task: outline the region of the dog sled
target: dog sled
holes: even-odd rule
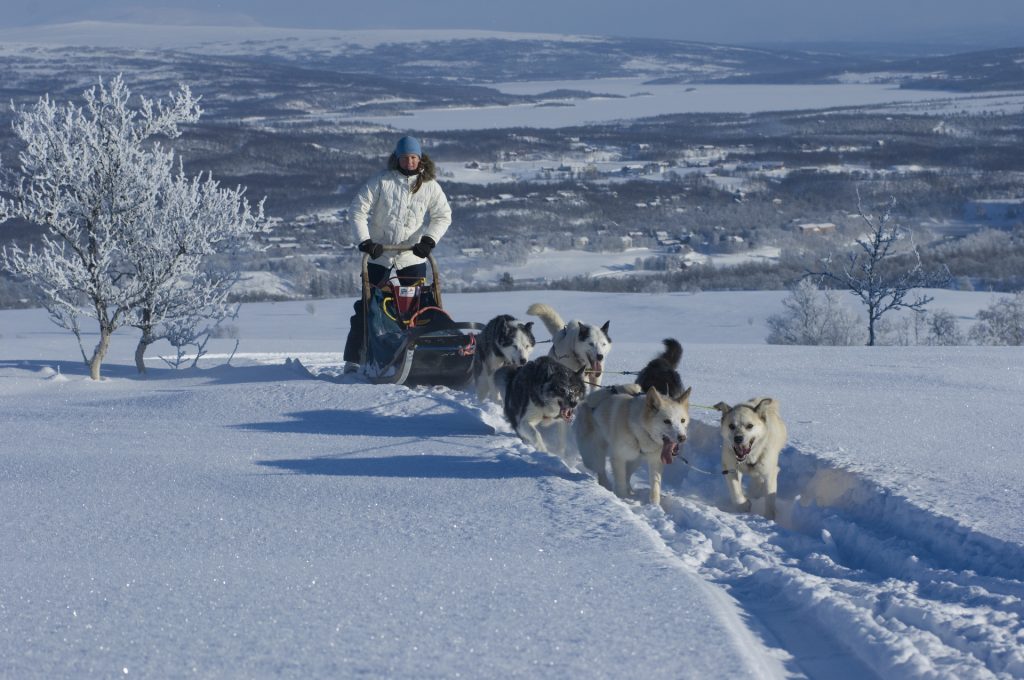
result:
[[[400,280],[394,270],[382,285],[370,285],[368,271],[369,255],[362,254],[362,297],[366,322],[360,356],[361,372],[370,382],[378,384],[433,385],[460,387],[466,384],[472,376],[477,334],[485,325],[474,322],[457,322],[443,309],[439,271],[432,253],[427,256],[430,279]],[[409,248],[385,245],[385,251],[398,252]]]

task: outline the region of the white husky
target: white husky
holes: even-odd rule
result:
[[[577,416],[573,426],[579,451],[585,466],[596,474],[602,486],[611,489],[606,470],[607,461],[610,457],[614,478],[614,492],[622,498],[631,494],[629,478],[641,459],[647,463],[650,480],[650,502],[656,505],[660,503],[661,484],[663,465],[671,463],[686,438],[689,419],[689,405],[690,387],[676,397],[663,396],[652,387],[644,394],[636,384],[596,390],[588,396],[577,410]]]
[[[723,441],[722,460],[723,473],[732,502],[744,513],[751,510],[751,498],[763,499],[765,504],[764,517],[775,519],[779,456],[787,438],[787,429],[778,412],[778,401],[771,398],[759,397],[734,406],[720,402],[714,407],[722,413],[720,428]],[[742,479],[744,474],[752,477],[748,495],[744,494]]]
[[[552,347],[548,354],[572,370],[577,371],[582,368],[586,370],[588,383],[600,386],[602,377],[604,361],[612,347],[612,342],[608,334],[610,320],[600,327],[575,320],[565,323],[554,309],[544,303],[534,303],[528,309],[526,313],[540,318],[552,337]]]

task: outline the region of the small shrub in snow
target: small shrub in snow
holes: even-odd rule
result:
[[[1017,346],[1024,345],[1024,291],[1020,291],[1012,297],[998,300],[986,308],[978,312],[978,321],[972,328],[970,332],[971,341],[984,345],[996,345]]]
[[[955,316],[947,310],[939,310],[926,316],[926,333],[925,341],[927,345],[948,346],[967,345],[965,334],[961,331]]]
[[[790,290],[789,296],[782,301],[785,312],[768,317],[767,321],[770,331],[766,341],[770,344],[807,345],[851,345],[863,343],[864,338],[860,319],[840,302],[836,291],[819,291],[810,279],[803,279]]]

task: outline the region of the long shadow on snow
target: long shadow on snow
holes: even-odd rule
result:
[[[484,480],[510,478],[535,478],[551,476],[552,472],[523,460],[507,457],[499,459],[462,456],[428,454],[362,458],[283,459],[257,462],[258,465],[302,474],[358,477],[476,479]]]
[[[198,377],[207,379],[211,384],[234,384],[268,382],[299,381],[307,381],[312,379],[288,369],[282,364],[239,366],[220,364],[206,368],[195,368],[147,367],[146,374],[139,374],[134,364],[122,364],[110,362],[102,365],[101,378],[136,380],[143,382],[160,382],[194,378]],[[81,361],[53,360],[11,360],[0,362],[0,368],[9,367],[39,372],[48,371],[57,371],[64,376],[85,378],[89,376],[89,368]]]
[[[322,409],[285,414],[293,420],[242,424],[234,426],[239,429],[280,433],[385,437],[418,438],[491,435],[494,430],[479,420],[458,412],[444,413],[430,413],[406,416],[398,415],[381,415],[364,411]]]

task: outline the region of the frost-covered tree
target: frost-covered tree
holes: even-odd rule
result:
[[[113,333],[127,323],[141,327],[144,342],[158,335],[158,323],[206,309],[218,315],[220,277],[202,269],[203,255],[256,228],[262,219],[262,209],[254,217],[238,192],[219,190],[212,181],[190,180],[173,171],[173,152],[162,150],[155,137],[177,138],[180,124],[196,122],[201,114],[198,101],[184,85],[165,102],[140,98],[138,108],[129,107],[130,92],[119,75],[107,85],[102,82],[84,93],[84,106],[58,105],[45,96],[32,108],[15,111],[14,133],[26,148],[19,153],[20,172],[4,181],[3,190],[12,197],[0,203],[0,218],[19,217],[46,227],[39,248],[5,247],[0,255],[0,265],[38,286],[53,322],[74,332],[93,379],[97,379]],[[100,338],[90,357],[83,345],[80,317],[96,320]],[[212,237],[212,243],[200,248],[197,242]]]
[[[264,224],[262,202],[253,213],[244,197],[244,189],[223,189],[210,177],[187,178],[182,170],[172,173],[169,166],[154,194],[155,202],[136,224],[135,237],[126,247],[126,258],[141,285],[142,297],[129,311],[126,323],[142,331],[135,355],[136,365],[140,373],[145,373],[144,355],[149,345],[160,339],[166,339],[179,349],[183,344],[194,344],[222,320],[236,315],[237,307],[228,298],[231,287],[239,278],[238,270],[210,266],[210,256],[234,254],[248,247],[255,232],[262,230]],[[170,153],[159,155],[161,161],[172,161]]]
[[[858,317],[838,301],[838,296],[834,291],[817,289],[812,281],[806,278],[801,280],[790,290],[790,294],[781,301],[786,311],[770,316],[767,320],[770,331],[766,341],[771,344],[802,345],[823,345],[842,346],[863,343],[863,334]]]
[[[996,345],[1019,346],[1024,345],[1024,291],[1020,291],[1011,297],[998,300],[986,308],[978,312],[978,321],[972,328],[970,332],[970,339],[978,344],[989,345]]]
[[[866,211],[858,191],[857,195],[858,213],[868,228],[867,234],[855,240],[857,247],[835,262],[830,255],[822,271],[808,271],[805,275],[849,291],[860,299],[867,310],[867,345],[876,345],[876,325],[887,312],[903,308],[921,312],[933,298],[926,295],[916,295],[913,299],[907,298],[913,289],[944,286],[950,277],[948,270],[929,272],[925,271],[916,247],[911,240],[903,253],[898,247],[904,232],[893,219],[892,212],[895,206],[895,198],[883,206],[881,214],[877,216]]]

